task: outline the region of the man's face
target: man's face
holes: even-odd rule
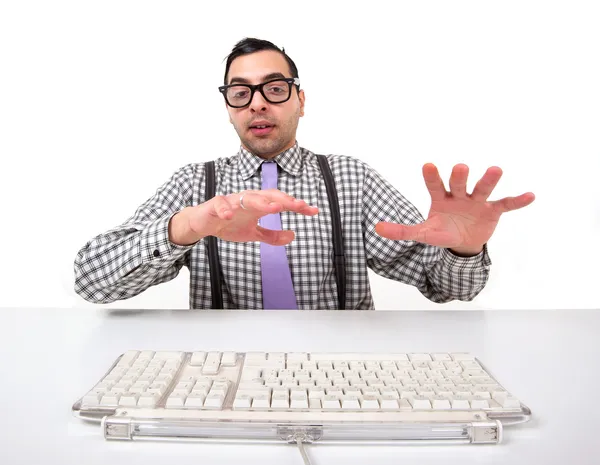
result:
[[[300,116],[304,116],[304,91],[297,92],[294,85],[291,90],[291,95],[288,101],[274,104],[267,101],[257,89],[254,94],[251,102],[243,108],[233,108],[226,104],[231,121],[244,147],[251,152],[265,159],[269,159],[292,147],[296,141],[296,132]],[[283,55],[275,51],[269,51],[256,52],[236,58],[230,66],[227,78],[227,84],[259,84],[280,77],[291,78],[290,69]],[[265,130],[254,126],[268,126]]]

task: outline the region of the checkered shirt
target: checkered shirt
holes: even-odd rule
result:
[[[359,159],[341,155],[327,155],[338,195],[346,258],[347,288],[346,309],[375,309],[374,301],[369,283],[368,268],[384,277],[415,287],[429,300],[440,304],[454,300],[472,301],[487,283],[491,263],[486,246],[480,254],[472,257],[460,257],[446,249],[411,241],[390,240],[375,234],[376,222],[383,221],[416,225],[424,220],[419,211],[380,174]],[[207,248],[204,239],[191,246],[179,246],[168,241],[169,218],[185,207],[204,203],[205,181],[204,162],[182,166],[124,223],[95,237],[85,244],[77,254],[74,262],[75,292],[85,300],[97,303],[108,303],[133,297],[150,287],[174,279],[184,265],[190,270],[189,305],[191,309],[210,309],[212,302]],[[278,189],[319,209],[319,213],[312,217],[289,212],[281,212],[282,229],[294,230],[296,236],[293,242],[285,246],[299,309],[314,310],[337,309],[338,303],[333,257],[331,212],[325,185],[315,154],[297,145],[274,158],[279,167]],[[237,243],[217,239],[224,278],[222,287],[224,309],[262,309],[260,242]],[[250,153],[242,147],[236,155],[216,160],[216,195],[227,195],[236,192],[261,189],[261,164],[264,160]]]

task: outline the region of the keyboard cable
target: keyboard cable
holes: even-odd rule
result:
[[[296,435],[296,443],[299,449],[303,459],[305,465],[311,465],[310,459],[309,458],[304,447],[304,444],[302,440],[302,437],[298,435],[297,437]]]

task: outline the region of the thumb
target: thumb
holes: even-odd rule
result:
[[[375,232],[385,238],[396,240],[408,240],[421,242],[425,242],[426,230],[421,224],[413,225],[407,225],[385,222],[378,222],[375,227]]]
[[[257,236],[256,240],[272,245],[277,246],[286,245],[292,242],[295,238],[295,234],[293,231],[285,230],[275,230],[267,229],[257,225]]]

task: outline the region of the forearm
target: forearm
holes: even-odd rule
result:
[[[446,303],[454,300],[471,301],[480,293],[487,283],[491,263],[486,249],[476,256],[472,257],[458,257],[448,250],[417,243],[407,244],[397,249],[395,257],[388,256],[387,259],[373,259],[369,261],[369,267],[379,275],[417,288],[421,294],[429,300],[438,303]]]
[[[190,247],[179,246],[170,242],[167,235],[170,216],[143,225],[137,224],[124,225],[94,238],[83,247],[76,256],[74,265],[75,281],[75,292],[87,301],[98,303],[107,303],[136,296],[153,285],[170,280],[177,276],[183,264],[184,255]]]
[[[437,256],[431,267],[428,266],[429,260],[424,258],[425,267],[424,271],[426,278],[421,284],[420,289],[422,293],[432,300],[438,302],[448,302],[454,300],[471,301],[483,290],[489,278],[491,264],[486,245],[482,248],[478,254],[461,256],[456,254],[454,250],[443,249],[427,246],[427,249],[434,251]]]

